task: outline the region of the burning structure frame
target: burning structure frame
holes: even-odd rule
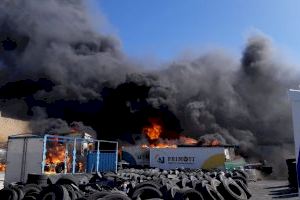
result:
[[[7,167],[5,172],[5,176],[8,182],[16,182],[21,181],[26,182],[27,176],[29,174],[74,174],[98,172],[117,171],[118,157],[118,142],[105,140],[97,140],[90,138],[84,138],[68,136],[54,135],[39,135],[24,134],[20,135],[9,136],[8,141],[8,150],[6,155]]]
[[[111,153],[115,154],[115,163],[117,167],[118,159],[118,142],[105,140],[86,139],[86,138],[71,137],[54,135],[50,135],[46,134],[44,137],[43,150],[42,173],[47,173],[47,170],[45,170],[49,164],[51,158],[49,159],[50,155],[54,153],[49,152],[49,143],[55,143],[54,150],[57,150],[58,147],[62,147],[64,159],[59,159],[57,160],[64,163],[63,169],[64,173],[80,173],[85,171],[80,170],[80,166],[76,167],[76,166],[81,163],[77,163],[78,153],[78,143],[81,148],[81,152],[88,151],[90,152],[87,156],[92,159],[92,157],[88,155],[96,155],[92,161],[93,163],[89,162],[86,163],[86,170],[90,172],[95,170],[96,172],[101,171],[100,164],[101,154],[106,153]],[[101,150],[100,148],[102,143],[107,143],[114,144],[115,148],[114,150]],[[72,156],[69,155],[69,150],[71,146]],[[71,160],[71,166],[69,171],[68,169],[68,163],[69,165]],[[96,166],[92,166],[95,165],[93,161],[96,161]],[[118,170],[116,166],[114,171]],[[60,153],[59,151],[55,153]],[[79,168],[78,170],[75,168]],[[61,146],[57,145],[60,144]]]

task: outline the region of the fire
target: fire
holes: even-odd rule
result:
[[[55,141],[48,142],[47,145],[46,149],[47,149],[46,153],[45,164],[44,172],[47,174],[65,173],[69,173],[72,171],[73,159],[73,150],[67,149],[67,144],[58,142],[58,138],[57,138],[53,140]],[[84,161],[76,161],[75,171],[81,173],[85,171],[85,166],[83,162]],[[92,148],[92,145],[89,145],[88,148]]]
[[[197,140],[189,137],[184,136],[180,136],[181,143],[188,145],[195,145],[199,142]]]
[[[6,164],[0,163],[0,172],[1,172],[5,171],[6,167]]]
[[[217,146],[221,145],[221,142],[219,140],[215,139],[211,141],[211,146]]]
[[[143,128],[143,132],[147,137],[149,140],[150,144],[144,144],[140,146],[143,148],[175,148],[178,146],[175,144],[171,144],[164,141],[163,142],[159,139],[161,139],[161,135],[163,130],[162,126],[157,123],[156,123],[152,121],[152,122],[151,126],[145,127]]]
[[[69,157],[66,153],[66,146],[55,141],[56,142],[52,142],[47,149],[45,163],[45,173],[51,174],[54,173],[64,172],[65,170],[69,171],[68,170],[71,166],[70,159],[71,161],[70,155]],[[66,160],[67,168],[68,169],[65,169],[65,162]]]
[[[152,144],[146,145],[148,144],[142,144],[141,147],[144,148],[177,148],[177,145],[175,144],[158,143],[156,144]]]
[[[151,140],[155,140],[159,139],[162,132],[162,127],[160,125],[156,124],[153,123],[151,127],[146,127],[143,129],[143,133],[145,133],[148,137]]]
[[[152,122],[151,126],[145,127],[143,128],[143,132],[147,137],[150,144],[142,144],[141,147],[144,148],[177,148],[177,145],[180,144],[190,145],[194,145],[198,143],[198,141],[192,138],[191,138],[184,136],[179,136],[179,139],[171,139],[173,140],[167,139],[162,139],[161,137],[163,130],[162,126],[152,121]]]
[[[223,144],[221,141],[215,138],[201,138],[199,142],[201,145],[206,146],[219,146]]]

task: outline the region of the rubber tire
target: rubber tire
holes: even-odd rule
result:
[[[245,171],[239,170],[234,170],[235,173],[239,174],[247,180],[248,178],[247,173]]]
[[[241,175],[235,175],[231,178],[234,180],[241,180],[245,185],[249,185],[247,183],[247,180]]]
[[[30,196],[26,196],[21,200],[36,200],[37,197],[35,196],[28,195]]]
[[[207,200],[203,198],[202,194],[194,189],[181,189],[180,191],[175,194],[174,199],[177,200],[184,200],[188,198],[190,200]]]
[[[143,199],[156,198],[162,198],[163,196],[162,192],[156,188],[155,187],[145,186],[147,187],[143,187],[139,188],[133,192],[132,196],[130,197],[134,200],[138,199],[139,198]]]
[[[106,196],[103,198],[101,199],[104,200],[131,200],[129,197],[122,194],[118,194],[116,193],[114,194],[110,194]]]
[[[18,196],[18,200],[22,200],[24,197],[24,192],[19,188],[15,186],[16,187],[10,188],[12,189],[16,192]]]
[[[42,191],[42,187],[36,184],[26,184],[22,189],[23,192],[25,197],[27,196],[31,196],[31,195],[33,192],[35,197],[37,193],[38,194]]]
[[[69,196],[71,200],[73,200],[77,199],[77,195],[74,190],[72,186],[68,184],[64,184],[63,186],[67,189],[68,193]]]
[[[181,190],[180,189],[178,186],[174,186],[170,184],[167,183],[163,185],[160,190],[162,192],[164,199],[173,199],[177,191]],[[175,189],[176,187],[176,191]]]
[[[50,185],[42,190],[37,199],[38,200],[44,200],[45,197],[49,194],[55,195],[55,200],[70,200],[67,189],[61,185],[56,185]]]
[[[56,182],[56,184],[64,185],[65,184],[72,184],[72,183],[77,186],[79,186],[79,180],[75,177],[72,175],[63,175],[63,176],[59,178]]]
[[[224,200],[224,197],[215,189],[214,188],[214,187],[208,184],[205,184],[200,190],[199,192],[202,194],[205,200]]]
[[[243,189],[246,194],[248,199],[250,199],[252,195],[251,194],[247,186],[247,185],[244,184],[243,181],[239,180],[235,180],[236,183]]]
[[[1,199],[10,200],[18,200],[18,195],[16,191],[10,188],[2,188],[4,189],[0,190],[0,195]]]
[[[153,187],[159,190],[161,190],[159,189],[163,186],[158,183],[154,181],[144,181],[146,182],[142,182],[136,185],[133,189],[133,190],[127,195],[132,196],[133,193],[138,189],[142,187]]]
[[[112,193],[105,191],[101,191],[103,192],[97,192],[90,194],[88,198],[86,199],[90,200],[93,200],[102,199],[107,195],[111,194]]]
[[[218,187],[218,192],[227,200],[227,199],[238,200],[247,200],[247,196],[244,191],[233,179],[229,178],[228,179],[223,177],[221,179],[221,183]]]
[[[27,179],[27,184],[31,184],[44,185],[48,185],[48,176],[44,174],[28,174]]]

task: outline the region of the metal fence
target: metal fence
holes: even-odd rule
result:
[[[98,172],[117,171],[118,153],[118,144],[116,141],[98,140],[82,138],[75,137],[71,137],[55,135],[44,135],[43,152],[42,173],[85,173]]]

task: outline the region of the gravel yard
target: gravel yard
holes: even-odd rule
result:
[[[290,200],[299,200],[298,193],[294,192],[296,191],[292,191],[287,187],[288,183],[287,181],[275,180],[262,180],[264,181],[250,182],[249,184],[249,188],[252,194],[252,195],[251,199],[256,200],[269,200],[273,199]]]

